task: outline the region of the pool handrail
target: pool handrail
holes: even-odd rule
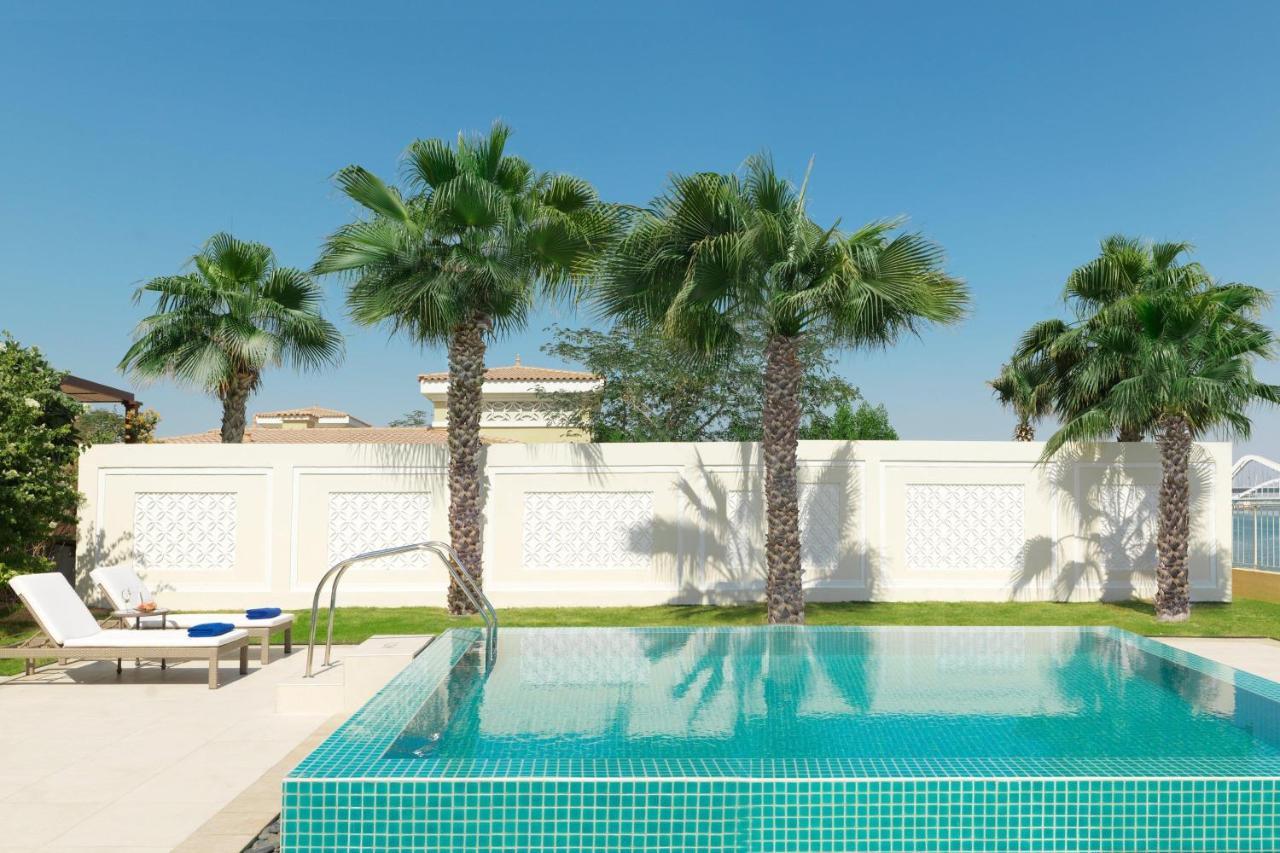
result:
[[[451,577],[457,584],[485,624],[487,634],[486,651],[486,663],[491,667],[493,656],[496,652],[495,644],[498,621],[496,611],[450,545],[439,541],[426,541],[365,552],[345,559],[333,565],[322,577],[316,587],[313,599],[304,677],[313,678],[313,661],[320,599],[325,585],[331,579],[324,667],[331,664],[335,610],[339,584],[347,569],[362,561],[417,551],[428,551],[441,559]]]

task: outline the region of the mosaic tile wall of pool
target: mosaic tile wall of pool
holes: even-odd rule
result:
[[[1041,628],[760,628],[724,629],[502,629],[495,664],[487,671],[478,629],[449,630],[296,768],[284,782],[283,844],[290,853],[329,851],[901,851],[905,853],[1131,851],[1280,851],[1280,685],[1115,629]]]

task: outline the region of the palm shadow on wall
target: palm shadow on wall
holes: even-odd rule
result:
[[[136,564],[133,548],[133,534],[129,531],[122,532],[109,543],[104,532],[92,524],[79,527],[75,577],[75,587],[81,598],[104,606],[108,604],[91,578],[89,573],[94,569],[125,564]],[[144,570],[137,568],[138,574],[145,575]]]
[[[446,490],[448,483],[448,445],[367,444],[358,446],[360,453],[371,466],[389,469],[389,473],[405,477],[412,483],[414,477],[422,477],[422,488],[436,496],[429,477],[443,477]],[[554,460],[567,447],[573,460],[572,464],[584,472],[589,482],[598,486],[607,483],[609,470],[604,461],[600,445],[584,443],[530,443],[521,445],[529,464],[536,464],[542,459]],[[489,444],[481,448],[478,462],[481,471],[480,500],[482,532],[480,537],[485,540],[486,509],[492,486],[489,458]],[[494,523],[507,530],[509,525],[520,530],[520,519],[494,519]],[[448,492],[441,492],[438,502],[444,512],[448,511]]]
[[[650,526],[632,528],[629,547],[635,553],[665,554],[679,603],[731,601],[762,594],[766,577],[764,475],[759,445],[749,443],[736,444],[736,465],[707,465],[699,450],[676,484],[678,511],[675,519],[655,519]],[[801,537],[806,586],[811,592],[813,582],[848,577],[849,567],[856,567],[854,576],[864,587],[849,591],[858,598],[875,598],[878,567],[873,555],[865,550],[855,525],[866,521],[859,518],[860,486],[852,443],[842,443],[835,453],[813,466],[801,450]],[[817,488],[839,490],[821,500]],[[741,484],[732,482],[741,474]]]
[[[1064,449],[1043,469],[1055,492],[1078,521],[1080,529],[1058,535],[1056,539],[1044,535],[1027,539],[1017,567],[1010,578],[1010,599],[1047,597],[1059,601],[1090,599],[1126,600],[1138,597],[1153,588],[1156,562],[1156,534],[1158,522],[1158,486],[1135,486],[1123,473],[1129,449],[1113,450],[1114,445],[1084,445]],[[1209,510],[1211,459],[1202,448],[1194,447],[1190,474],[1192,497],[1190,510],[1193,521]],[[1194,542],[1187,559],[1193,567],[1214,558],[1203,542]],[[1055,554],[1079,553],[1084,556],[1061,560],[1055,571]],[[1098,477],[1080,476],[1080,472],[1098,470]]]

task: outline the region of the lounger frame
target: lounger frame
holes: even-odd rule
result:
[[[283,631],[284,653],[287,655],[292,653],[292,631],[295,620],[294,614],[285,614],[288,618],[287,622],[269,627],[237,624],[236,629],[247,631],[252,639],[260,644],[260,662],[263,666],[270,664],[270,644],[273,633]],[[132,609],[126,604],[118,600],[108,586],[95,578],[94,581],[110,604],[117,610],[126,611]],[[131,627],[129,621],[137,618],[136,616],[118,617],[119,627]],[[148,629],[152,626],[142,625],[142,629]],[[163,616],[160,627],[165,627]],[[165,614],[166,617],[181,614]]]
[[[283,631],[284,651],[285,655],[292,654],[292,636],[293,622],[292,617],[287,624],[273,627],[263,626],[237,626],[237,630],[242,630],[248,633],[250,640],[258,642],[260,649],[260,662],[263,666],[270,664],[270,643],[273,633]],[[131,627],[130,623],[135,617],[116,617],[119,627],[126,628]],[[143,627],[139,630],[156,630],[153,628]]]
[[[243,627],[238,629],[248,631],[250,639],[256,639],[260,645],[260,663],[265,666],[270,663],[270,643],[273,630],[283,630],[284,652],[287,655],[292,653],[292,632],[293,624],[291,620],[287,625],[273,629],[269,627]]]
[[[249,636],[241,637],[233,641],[209,647],[151,645],[137,646],[66,647],[53,642],[46,628],[22,595],[17,595],[38,626],[42,634],[17,647],[0,647],[0,659],[26,659],[26,675],[33,674],[36,660],[46,658],[56,658],[63,661],[74,659],[85,660],[116,660],[118,675],[121,671],[121,661],[126,658],[158,660],[207,660],[209,664],[208,687],[215,690],[219,685],[218,666],[223,653],[239,651],[239,673],[244,676],[248,671]]]

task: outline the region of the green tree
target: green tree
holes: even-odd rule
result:
[[[553,340],[541,348],[545,354],[579,365],[605,379],[601,390],[594,392],[554,392],[541,395],[549,410],[563,413],[557,425],[588,432],[596,442],[715,441],[759,441],[762,432],[763,368],[763,341],[749,337],[732,357],[714,360],[696,359],[657,330],[619,323],[607,332],[552,327]],[[811,425],[825,418],[824,411],[832,405],[847,404],[858,399],[858,390],[832,373],[832,361],[815,341],[805,339],[799,354],[805,371],[800,401],[803,417]]]
[[[1258,381],[1252,369],[1257,360],[1274,357],[1274,334],[1256,319],[1270,300],[1264,292],[1248,285],[1213,283],[1205,274],[1168,280],[1162,287],[1147,287],[1116,301],[1112,308],[1133,322],[1106,323],[1090,337],[1098,352],[1089,358],[1103,364],[1124,359],[1128,375],[1111,385],[1093,405],[1066,421],[1046,444],[1046,460],[1068,443],[1107,438],[1117,425],[1153,424],[1161,459],[1155,609],[1160,621],[1183,621],[1190,617],[1190,590],[1188,567],[1190,496],[1189,465],[1193,440],[1215,429],[1247,438],[1251,426],[1245,410],[1254,403],[1280,403],[1280,387]]]
[[[869,440],[899,440],[899,435],[891,424],[885,404],[873,405],[863,399],[855,410],[847,400],[839,403],[831,416],[813,420],[808,428],[802,429],[801,433],[803,438],[852,441]]]
[[[264,370],[284,364],[300,369],[317,369],[335,363],[342,354],[342,336],[321,314],[322,290],[304,271],[278,265],[273,252],[266,245],[238,240],[227,233],[215,234],[191,261],[192,272],[152,279],[136,291],[135,302],[150,294],[156,294],[155,312],[141,321],[135,331],[135,340],[119,366],[141,380],[169,377],[214,393],[222,404],[221,440],[226,444],[243,441],[248,397],[260,387]]]
[[[804,371],[799,351],[809,336],[833,346],[883,347],[929,323],[959,320],[968,301],[964,284],[942,271],[942,250],[917,234],[895,234],[898,222],[878,221],[851,233],[818,226],[807,216],[804,187],[798,190],[778,175],[768,157],[752,157],[743,176],[708,173],[673,177],[666,192],[638,217],[607,266],[596,295],[604,314],[661,330],[693,351],[708,357],[739,349],[747,328],[763,330],[764,379],[763,432],[766,508],[767,611],[770,623],[798,623],[804,620],[796,462]]]
[[[125,440],[125,419],[123,415],[109,409],[99,409],[87,408],[76,420],[76,430],[82,442],[86,445],[120,443]]]
[[[1118,330],[1138,331],[1138,323],[1131,310],[1130,298],[1143,293],[1202,287],[1210,282],[1202,266],[1182,260],[1191,247],[1185,242],[1152,243],[1118,234],[1103,239],[1098,256],[1070,273],[1062,295],[1072,319],[1053,319],[1034,324],[1019,342],[1013,361],[1025,365],[1027,370],[1047,376],[1054,410],[1063,423],[1096,406],[1118,382],[1135,375],[1137,365],[1131,353],[1110,351],[1098,343],[1098,338]],[[1113,423],[1116,440],[1123,442],[1140,441],[1155,428],[1155,423]]]
[[[76,428],[82,442],[87,445],[110,443],[151,443],[154,439],[154,433],[160,419],[158,413],[151,409],[135,411],[128,417],[110,409],[87,408],[77,419]]]
[[[362,217],[330,235],[314,272],[344,274],[351,280],[347,299],[354,320],[365,325],[383,324],[422,343],[446,345],[449,365],[448,429],[451,541],[465,567],[478,584],[482,582],[479,418],[487,341],[494,336],[523,327],[537,287],[554,295],[581,283],[616,232],[620,219],[618,208],[601,203],[591,185],[573,176],[537,173],[526,161],[505,152],[510,130],[496,123],[487,135],[459,138],[454,146],[441,139],[416,140],[403,158],[408,188],[403,193],[360,166],[350,166],[337,173],[338,186],[362,209]],[[460,587],[451,582],[448,599],[450,612],[461,613],[471,609]]]
[[[82,446],[74,424],[84,407],[59,390],[63,373],[52,368],[36,347],[23,347],[6,332],[0,339],[0,583],[17,574],[50,570],[53,564],[40,553],[57,524],[75,522],[75,511],[79,496],[75,488],[77,460]]]
[[[389,421],[388,426],[393,427],[424,427],[429,426],[431,422],[431,418],[427,410],[415,409],[398,418]]]
[[[1017,419],[1013,434],[1013,440],[1024,442],[1035,441],[1035,425],[1053,411],[1053,376],[1049,361],[1045,359],[1023,358],[1014,360],[1002,366],[999,376],[988,382],[1002,406],[1012,409]]]

